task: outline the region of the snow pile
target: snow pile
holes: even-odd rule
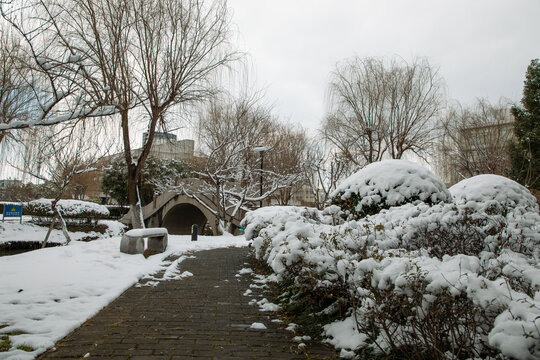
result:
[[[250,329],[259,330],[266,330],[267,328],[263,323],[255,322],[251,324]]]
[[[501,176],[490,174],[483,174],[463,180],[448,189],[456,202],[462,201],[467,202],[485,203],[489,201],[496,201],[506,208],[514,209],[518,207],[524,207],[534,211],[538,211],[538,205],[535,197],[531,194],[527,188],[512,180]]]
[[[99,220],[97,223],[98,226],[102,225],[106,227],[105,231],[105,235],[109,236],[110,237],[120,236],[124,233],[127,228],[127,226],[119,221],[113,220]]]
[[[489,192],[467,201],[460,197],[453,204],[447,197],[448,191],[438,188],[434,197],[422,197],[427,203],[419,201],[389,208],[372,215],[340,223],[335,221],[335,211],[290,207],[278,207],[259,209],[247,215],[243,222],[248,240],[252,240],[257,258],[272,268],[274,278],[285,291],[280,298],[283,304],[298,303],[319,304],[320,308],[313,314],[327,318],[334,317],[335,321],[323,325],[328,341],[346,353],[367,351],[398,357],[411,348],[423,355],[440,351],[451,357],[491,359],[501,355],[518,359],[534,359],[540,357],[540,219],[537,208],[529,205],[526,192],[523,200],[511,193],[515,206],[503,207],[504,201],[491,197]],[[365,189],[353,186],[350,179],[347,184],[339,187],[344,197],[348,188],[368,196],[373,183],[368,181]],[[396,170],[388,166],[389,178]],[[379,179],[385,179],[384,172],[379,172]],[[446,201],[434,205],[433,199]]]
[[[362,217],[375,214],[384,209],[409,203],[423,202],[429,204],[433,204],[450,201],[452,197],[441,180],[429,170],[416,163],[404,160],[386,160],[374,163],[368,165],[342,182],[330,195],[332,202],[345,210],[349,210],[355,217]]]
[[[92,218],[96,219],[108,217],[109,215],[109,210],[104,206],[91,202],[76,200],[59,200],[56,206],[62,215],[62,216],[70,218]],[[30,215],[47,216],[53,216],[52,201],[51,199],[41,199],[30,201],[27,205],[27,209]]]
[[[0,274],[2,274],[2,284],[0,288],[0,337],[8,333],[11,347],[8,351],[0,353],[1,359],[32,359],[49,348],[117,297],[141,278],[153,278],[154,275],[165,269],[165,277],[157,280],[164,281],[189,277],[192,273],[179,271],[177,266],[183,257],[176,262],[168,262],[163,259],[174,254],[180,255],[195,251],[234,246],[241,247],[246,245],[245,237],[220,236],[212,237],[200,236],[198,242],[192,242],[189,236],[170,235],[166,252],[145,259],[143,255],[131,255],[120,253],[120,237],[102,239],[89,242],[72,241],[69,245],[65,246],[36,250],[17,255],[2,257],[0,263]],[[34,349],[28,352],[18,349],[19,345]],[[4,238],[5,233],[0,232],[0,239]],[[30,227],[21,231],[32,231]]]

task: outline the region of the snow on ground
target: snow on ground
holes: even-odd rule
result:
[[[325,341],[340,349],[346,349],[355,350],[365,343],[367,336],[358,332],[354,314],[342,320],[336,321],[330,324],[324,325],[324,335],[330,337]]]
[[[195,251],[233,246],[240,247],[248,245],[244,237],[223,236],[215,237],[200,236],[198,241],[192,242],[189,236],[169,235],[169,247],[166,252],[145,259],[142,255],[131,255],[120,253],[120,237],[104,238],[89,242],[74,241],[66,246],[42,249],[0,258],[0,273],[2,278],[0,290],[0,335],[13,333],[18,334],[9,336],[12,346],[11,350],[0,354],[1,359],[30,359],[43,352],[95,314],[144,276],[166,269],[169,278],[181,278],[192,275],[185,272],[180,274],[171,268],[171,262],[163,260],[170,255],[180,255]],[[12,240],[12,236],[27,239],[32,238],[43,239],[37,227],[27,223],[20,227],[18,223],[8,225],[6,229],[0,232],[1,241]],[[32,353],[18,350],[18,346],[26,346],[35,349]]]
[[[268,328],[262,323],[256,322],[255,322],[251,324],[250,329],[260,330],[264,330]]]

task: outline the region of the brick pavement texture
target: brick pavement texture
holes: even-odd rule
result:
[[[237,276],[239,270],[244,266],[249,248],[228,248],[199,252],[180,263],[180,271],[190,271],[194,276],[178,280],[161,281],[155,286],[140,286],[143,282],[130,288],[104,309],[72,333],[57,343],[55,348],[41,355],[38,359],[97,359],[183,359],[190,358],[213,359],[327,359],[338,358],[332,350],[318,342],[308,342],[305,351],[299,351],[298,344],[292,341],[294,334],[286,330],[278,323],[272,322],[270,313],[262,312],[248,303],[253,298],[243,295],[251,283],[251,275]],[[258,330],[249,328],[255,322],[264,323],[267,329]],[[254,293],[261,290],[252,289]]]

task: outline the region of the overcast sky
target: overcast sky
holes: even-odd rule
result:
[[[258,88],[266,88],[267,101],[273,104],[275,111],[282,120],[299,123],[311,129],[317,129],[325,112],[325,95],[330,73],[338,61],[354,56],[400,56],[407,60],[417,56],[426,56],[432,65],[438,66],[445,81],[448,97],[469,104],[477,97],[485,97],[494,103],[502,97],[515,101],[520,101],[525,71],[531,59],[540,57],[540,0],[277,0],[229,0],[237,33],[236,40],[241,50],[248,53],[252,69],[250,79]]]

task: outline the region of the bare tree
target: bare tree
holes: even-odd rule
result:
[[[443,99],[441,91],[442,83],[437,70],[430,65],[426,59],[416,59],[411,63],[402,64],[395,62],[391,63],[387,81],[389,84],[385,115],[387,126],[386,142],[390,157],[394,159],[399,159],[407,152],[411,152],[422,158],[432,147],[437,135],[436,131],[438,116]]]
[[[329,89],[330,110],[323,124],[323,132],[326,139],[335,146],[349,161],[358,166],[380,160],[386,151],[385,136],[387,132],[387,123],[384,116],[385,104],[387,93],[386,70],[382,61],[374,58],[361,59],[355,58],[338,65],[332,76]]]
[[[257,105],[258,98],[254,97],[246,97],[238,99],[233,99],[229,96],[224,99],[216,98],[211,101],[207,109],[202,111],[199,117],[198,128],[200,142],[207,152],[207,159],[204,165],[204,170],[198,174],[211,186],[213,195],[217,202],[217,208],[216,217],[220,223],[213,225],[214,234],[221,232],[219,228],[226,220],[227,210],[234,205],[237,210],[244,202],[246,197],[252,195],[250,186],[254,181],[253,171],[256,154],[251,151],[253,145],[260,144],[265,136],[270,130],[271,123],[269,110]],[[231,194],[239,195],[235,205],[230,203]]]
[[[27,82],[28,69],[25,65],[25,60],[24,55],[20,46],[12,36],[4,29],[0,27],[0,125],[9,126],[12,122],[25,120],[29,114],[28,102],[31,96],[31,89]],[[5,130],[0,130],[0,147],[4,139],[10,133]]]
[[[439,147],[439,169],[450,184],[472,176],[486,173],[502,175],[507,175],[510,168],[509,157],[507,151],[508,145],[513,136],[513,120],[508,102],[500,100],[498,104],[491,104],[485,99],[478,99],[474,105],[469,107],[463,107],[459,104],[452,106],[442,122],[442,135]]]
[[[435,118],[439,111],[442,99],[441,90],[441,81],[436,70],[424,59],[416,59],[410,63],[393,59],[387,61],[381,58],[354,58],[336,66],[329,88],[330,109],[323,123],[323,133],[328,142],[334,145],[345,158],[358,167],[380,160],[385,156],[398,159],[402,157],[408,151],[423,157],[430,148],[435,138]]]
[[[21,65],[16,72],[10,73],[19,75],[16,87],[24,90],[25,104],[26,111],[11,119],[0,123],[0,133],[5,134],[14,130],[41,126],[49,126],[76,121],[87,118],[100,117],[113,114],[115,109],[103,103],[86,81],[82,81],[81,73],[86,71],[82,63],[82,57],[72,52],[62,44],[62,38],[61,29],[58,22],[63,14],[61,10],[44,1],[38,0],[0,0],[0,13],[5,21],[10,25],[10,33],[15,44],[14,51],[5,53],[14,62],[17,58],[25,60],[17,63]]]
[[[267,199],[278,190],[289,188],[297,182],[301,175],[284,169],[284,163],[279,170],[274,166],[284,154],[282,145],[278,142],[284,137],[276,135],[284,128],[277,124],[269,108],[261,105],[258,93],[234,99],[230,95],[213,100],[207,109],[201,113],[198,124],[199,138],[207,154],[204,170],[197,173],[209,184],[209,191],[218,202],[216,217],[222,223],[225,230],[231,231],[231,220],[242,207],[253,206]],[[213,226],[214,233],[219,233],[220,223]],[[255,150],[263,150],[263,154]]]
[[[301,190],[301,186],[306,183],[304,177],[302,166],[306,154],[308,143],[307,135],[304,130],[299,126],[293,126],[285,124],[275,124],[272,131],[265,139],[265,144],[271,144],[271,150],[265,153],[264,166],[266,170],[264,172],[264,177],[270,183],[274,182],[272,178],[281,179],[288,178],[291,185],[277,191],[272,195],[272,199],[279,205],[288,205],[295,193]]]
[[[324,142],[316,139],[309,145],[303,164],[303,169],[305,174],[305,178],[309,186],[315,200],[315,205],[318,209],[322,210],[329,199],[330,193],[335,189],[339,182],[352,173],[355,168],[348,159],[344,155],[332,148],[332,146],[325,146]]]
[[[48,232],[42,244],[44,248],[57,220],[60,224],[67,243],[71,241],[63,215],[57,204],[65,196],[72,184],[72,180],[78,175],[97,170],[92,165],[97,158],[101,156],[106,149],[99,150],[95,140],[102,138],[101,127],[95,124],[81,123],[74,127],[53,126],[39,130],[40,137],[36,142],[28,144],[33,148],[28,152],[30,162],[42,164],[38,169],[30,167],[19,169],[46,185],[54,195],[51,204],[53,215]]]
[[[83,102],[85,110],[76,114],[85,116],[109,114],[116,114],[121,124],[125,160],[128,166],[128,191],[133,227],[144,227],[137,185],[143,166],[150,152],[156,128],[166,129],[174,120],[167,117],[171,109],[203,99],[214,92],[210,81],[216,72],[239,56],[228,48],[229,26],[228,10],[225,1],[219,0],[208,2],[201,0],[176,1],[172,0],[72,0],[66,1],[36,0],[34,4],[35,20],[29,31],[20,30],[38,60],[44,57],[34,49],[38,41],[34,34],[46,33],[49,43],[43,51],[49,54],[45,60],[36,62],[49,74],[55,69],[60,69],[52,75],[64,74],[67,90],[52,92],[62,94],[81,92],[74,103]],[[137,157],[133,153],[130,130],[135,122],[144,116],[148,135]],[[100,109],[92,112],[86,109]]]

